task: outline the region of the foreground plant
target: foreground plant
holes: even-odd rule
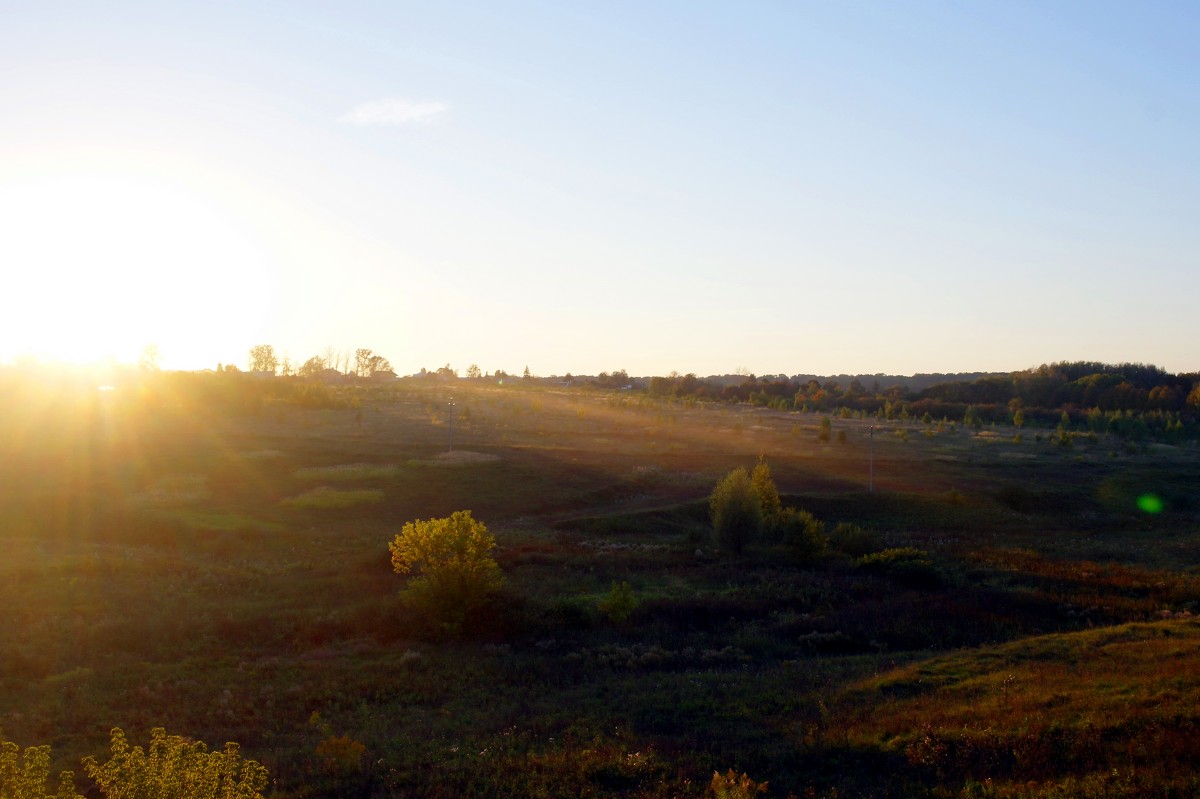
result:
[[[95,781],[102,795],[108,799],[140,799],[144,797],[158,799],[262,799],[262,791],[268,781],[268,770],[255,760],[241,760],[239,744],[228,742],[222,751],[209,752],[205,743],[167,734],[163,727],[152,730],[148,754],[141,746],[130,747],[122,730],[115,727],[111,732],[111,758],[101,765],[91,756],[83,760],[84,771]]]
[[[52,799],[45,786],[49,775],[49,765],[51,754],[51,747],[47,745],[26,748],[22,754],[17,744],[5,741],[0,747],[0,796],[4,799]],[[83,799],[75,790],[72,771],[61,772],[58,791],[53,795],[53,799]]]
[[[766,792],[768,788],[768,782],[758,783],[744,773],[739,776],[736,772],[731,769],[724,774],[714,772],[707,795],[715,799],[752,799]]]

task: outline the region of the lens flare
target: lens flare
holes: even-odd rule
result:
[[[1164,501],[1156,495],[1152,494],[1143,494],[1137,498],[1137,506],[1144,512],[1150,514],[1158,514],[1162,512],[1164,508]]]

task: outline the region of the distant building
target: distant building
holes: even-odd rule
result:
[[[319,372],[317,376],[325,383],[343,383],[347,381],[347,376],[336,369],[332,368],[327,368]]]

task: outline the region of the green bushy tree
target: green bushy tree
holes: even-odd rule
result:
[[[829,544],[834,549],[856,558],[864,556],[884,549],[886,545],[879,534],[851,523],[840,522],[835,527],[829,537]]]
[[[814,559],[823,553],[827,546],[824,522],[817,520],[809,511],[788,507],[783,510],[779,518],[779,535],[782,541],[799,558],[806,561]]]
[[[484,604],[488,598],[503,585],[503,576],[491,553],[496,541],[484,524],[473,519],[469,510],[455,512],[449,517],[407,522],[389,545],[393,567],[398,574],[418,573],[404,591],[405,600],[412,606],[436,621],[448,632],[457,632],[470,613]]]
[[[729,551],[739,553],[760,534],[763,522],[762,505],[749,474],[744,467],[737,467],[719,481],[709,498],[710,512],[716,544]]]

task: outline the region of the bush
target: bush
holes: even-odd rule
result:
[[[731,769],[725,774],[714,772],[709,788],[707,796],[717,799],[751,799],[765,793],[769,787],[767,782],[757,783],[744,773],[739,776]]]
[[[808,511],[787,507],[780,513],[778,525],[780,538],[801,560],[810,560],[820,555],[825,551],[827,544],[824,522],[818,520]]]
[[[829,537],[829,543],[831,548],[857,558],[885,549],[885,545],[881,536],[875,532],[850,523],[842,522],[836,525]]]
[[[920,589],[933,589],[943,587],[947,581],[946,576],[929,558],[927,553],[915,548],[906,547],[888,549],[859,558],[858,565],[864,570],[887,576],[903,586]]]
[[[83,765],[86,772],[96,783],[102,795],[111,799],[121,799],[125,797],[154,797],[158,799],[262,799],[262,790],[268,782],[268,770],[256,761],[241,759],[238,744],[229,741],[220,752],[209,752],[204,743],[173,735],[169,737],[163,728],[153,729],[148,755],[140,746],[130,749],[121,728],[111,730],[111,759],[99,765],[93,757],[84,758]]]
[[[628,620],[638,602],[630,585],[627,581],[618,582],[614,581],[607,596],[598,603],[598,610],[613,623],[620,624]]]
[[[23,755],[16,743],[4,742],[0,748],[0,797],[7,799],[51,799],[46,789],[46,782],[48,778],[51,747],[46,745],[25,748]],[[72,772],[66,771],[60,775],[59,789],[52,799],[83,799],[75,790]]]
[[[859,567],[867,571],[886,572],[897,564],[919,560],[927,560],[927,552],[911,547],[898,547],[890,548],[861,557],[858,562]]]
[[[720,547],[738,554],[761,533],[763,523],[761,502],[755,490],[750,476],[744,467],[738,467],[725,476],[714,489],[709,501],[715,541]]]
[[[463,510],[448,517],[406,523],[389,545],[393,567],[398,574],[416,572],[420,575],[410,581],[404,592],[404,600],[428,618],[437,622],[445,632],[458,633],[465,619],[503,585],[503,578],[498,565],[491,555],[495,540],[482,523],[474,520],[470,511]]]

